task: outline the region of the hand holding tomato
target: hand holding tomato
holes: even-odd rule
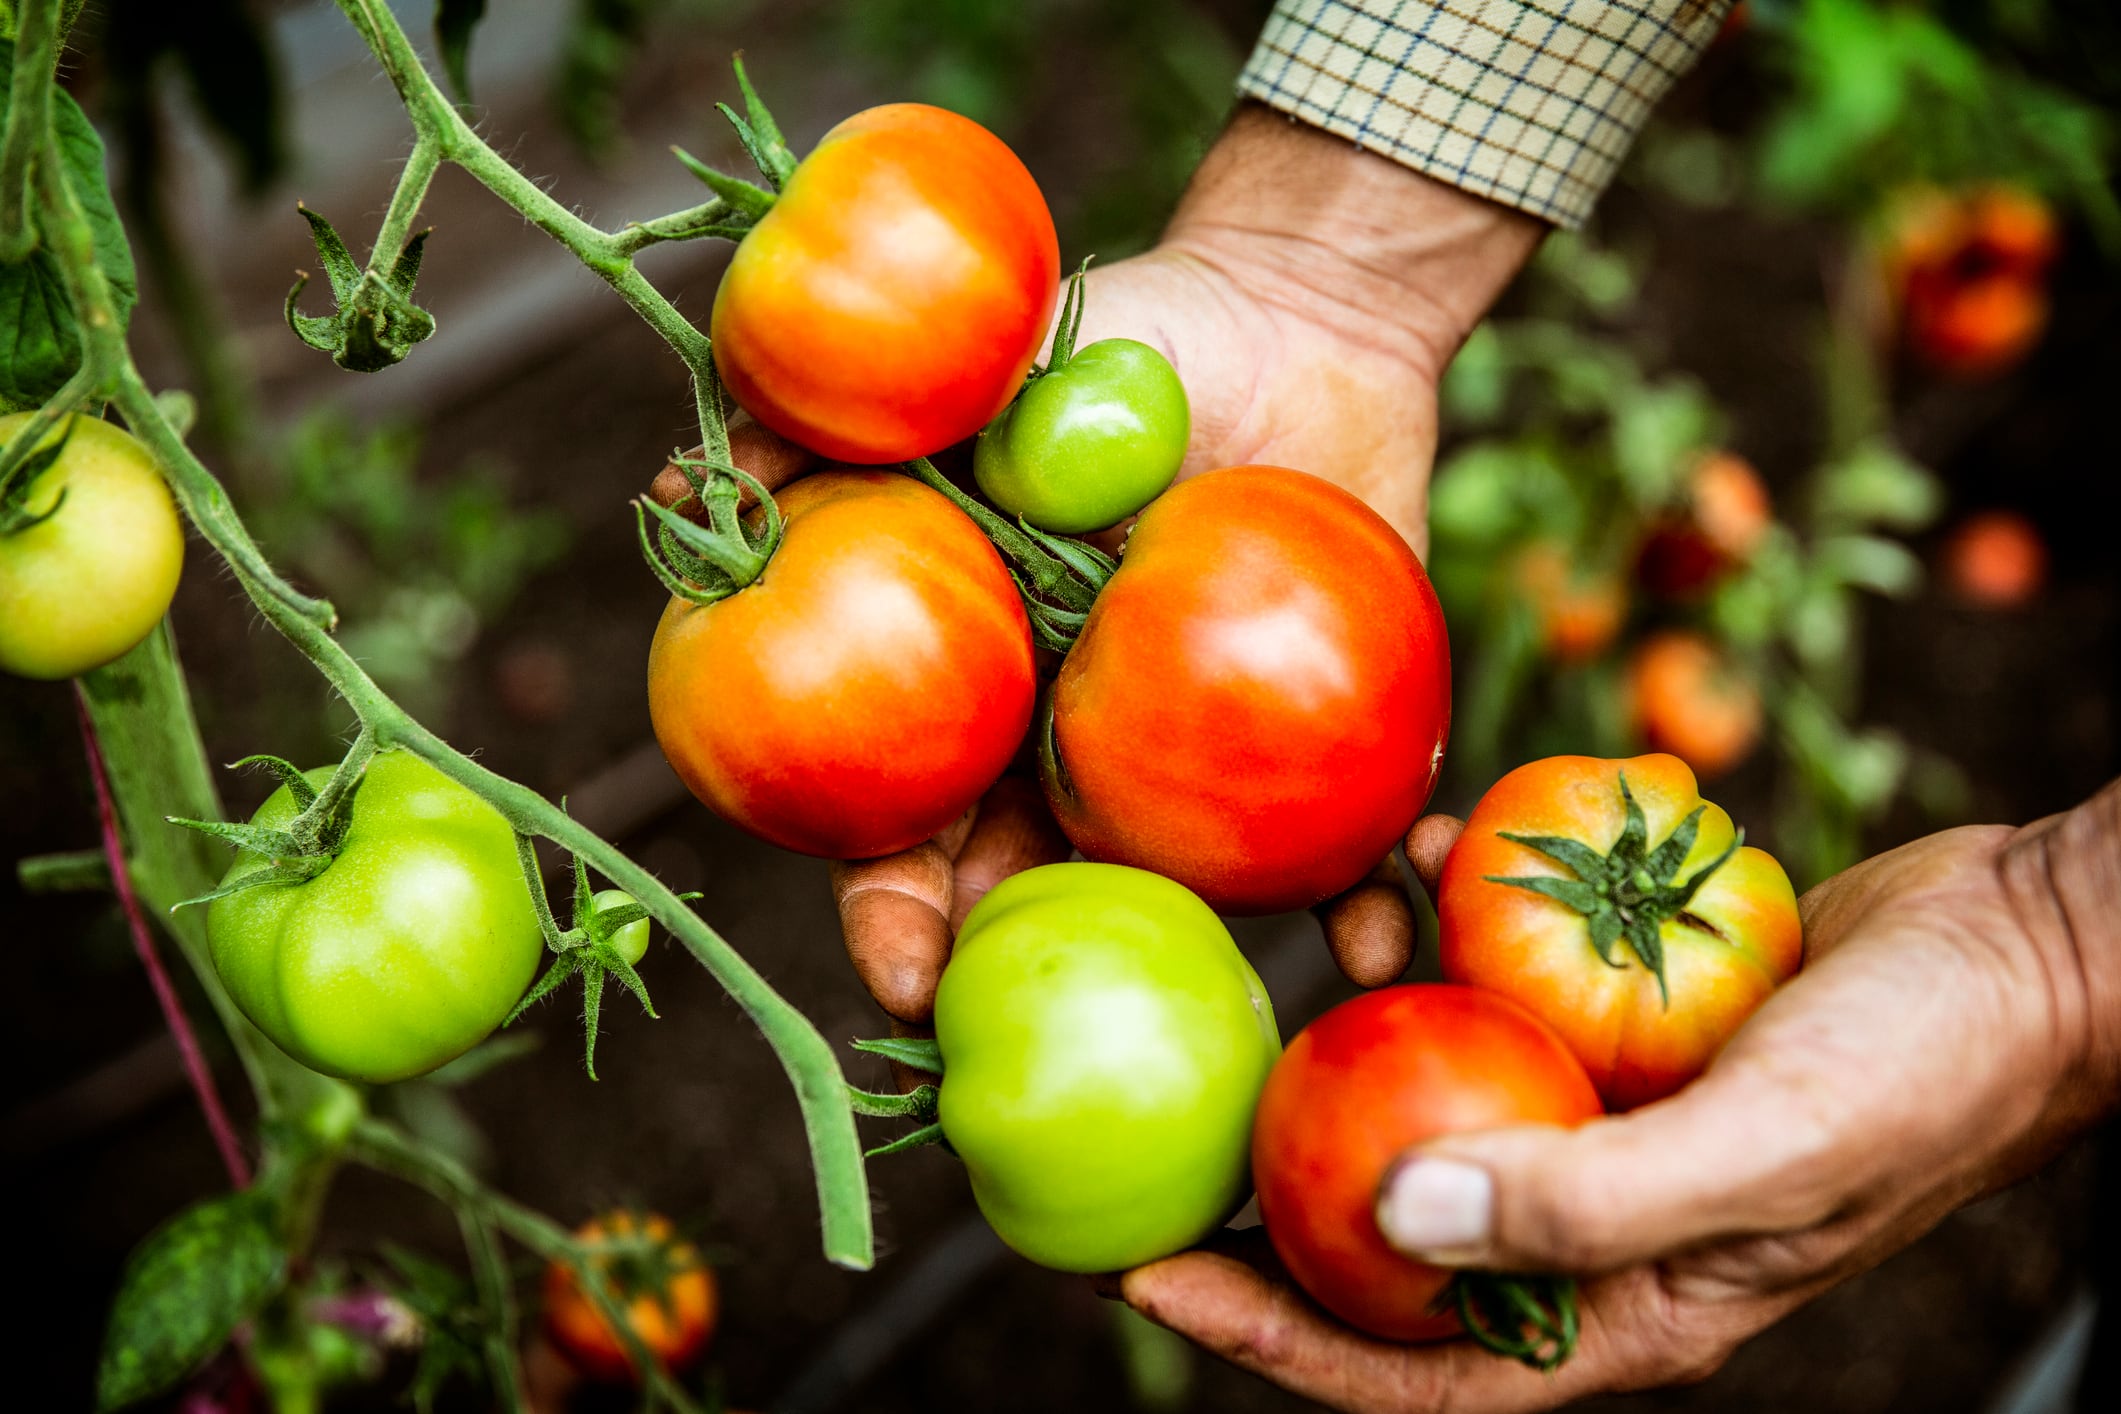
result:
[[[1821,1292],[1911,1243],[1953,1209],[2025,1176],[2121,1097],[2121,781],[2074,811],[2024,827],[1964,828],[1924,838],[1831,878],[1803,898],[1807,970],[1769,1000],[1694,1084],[1666,1100],[1568,1132],[1524,1128],[1454,1135],[1417,1149],[1380,1194],[1379,1223],[1399,1250],[1441,1266],[1582,1273],[1583,1340],[1574,1358],[1544,1375],[1465,1344],[1415,1347],[1378,1342],[1338,1324],[1298,1295],[1260,1253],[1191,1252],[1125,1274],[1122,1293],[1137,1310],[1286,1387],[1345,1410],[1544,1410],[1589,1395],[1705,1378],[1742,1342]],[[1458,825],[1432,816],[1408,836],[1409,857],[1433,888]]]

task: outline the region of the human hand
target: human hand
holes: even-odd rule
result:
[[[1803,897],[1808,967],[1754,1016],[1698,1081],[1670,1099],[1572,1131],[1521,1129],[1449,1136],[1415,1151],[1388,1175],[1379,1196],[1378,1222],[1394,1246],[1439,1265],[1583,1274],[1581,1345],[1562,1368],[1544,1375],[1460,1341],[1425,1348],[1380,1343],[1336,1323],[1290,1286],[1261,1243],[1179,1255],[1124,1274],[1119,1290],[1135,1309],[1244,1367],[1311,1398],[1347,1411],[1519,1411],[1551,1408],[1580,1397],[1706,1378],[1745,1340],[1819,1293],[1903,1248],[1959,1206],[2022,1178],[2117,1102],[2121,1068],[2121,782],[2074,811],[2024,828],[1965,828],[1927,837],[1846,871]],[[1430,816],[1408,835],[1408,856],[1432,890],[1459,822]]]
[[[1150,343],[1170,358],[1189,391],[1193,433],[1181,475],[1246,463],[1286,464],[1332,480],[1364,498],[1420,552],[1426,548],[1426,489],[1436,441],[1436,384],[1450,356],[1537,244],[1545,226],[1262,109],[1247,108],[1210,153],[1156,249],[1090,272],[1080,342],[1121,335]],[[925,1023],[957,923],[984,892],[1014,871],[1067,858],[1068,849],[1032,783],[1013,777],[946,834],[901,855],[834,866],[834,885],[850,955],[872,995],[902,1024]],[[1367,882],[1319,908],[1337,962],[1356,981],[1374,986],[1403,972],[1412,947],[1413,924],[1396,867],[1387,859]]]

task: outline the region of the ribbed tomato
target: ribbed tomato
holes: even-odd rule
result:
[[[1145,510],[1056,680],[1041,761],[1048,797],[1066,834],[1087,858],[1149,869],[1183,883],[1223,913],[1259,914],[1309,906],[1350,887],[1388,854],[1426,804],[1440,767],[1449,723],[1449,655],[1441,609],[1417,558],[1398,534],[1360,499],[1322,479],[1284,468],[1249,466],[1211,472],[1180,483]]]
[[[1060,254],[1052,218],[1034,179],[1004,143],[970,119],[928,105],[901,103],[866,110],[834,127],[795,171],[767,214],[744,236],[718,292],[710,324],[717,366],[736,401],[770,429],[835,461],[888,464],[930,454],[978,432],[1015,397],[1047,332],[1057,291]]]
[[[1035,694],[1030,628],[1013,582],[993,548],[972,522],[941,495],[895,472],[833,472],[803,478],[775,495],[786,522],[783,537],[759,579],[727,598],[704,606],[673,597],[658,627],[649,658],[649,706],[664,754],[694,794],[731,822],[785,848],[832,858],[868,857],[900,850],[927,838],[969,808],[1006,767],[1028,727]]]
[[[1704,1069],[1731,1034],[1801,965],[1802,933],[1792,885],[1779,863],[1760,849],[1740,846],[1729,814],[1702,799],[1692,771],[1679,758],[1659,754],[1618,761],[1564,755],[1530,763],[1501,778],[1478,803],[1445,864],[1438,897],[1443,972],[1449,980],[1495,990],[1518,1000],[1560,1033],[1584,1064],[1608,1105],[1621,1110],[1668,1095]]]

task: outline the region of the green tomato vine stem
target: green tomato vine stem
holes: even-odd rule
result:
[[[700,961],[764,1033],[797,1091],[819,1192],[825,1254],[839,1265],[865,1269],[873,1263],[873,1233],[859,1137],[846,1106],[844,1077],[829,1042],[728,944],[655,877],[536,793],[493,773],[447,745],[398,706],[329,633],[337,614],[327,602],[302,595],[276,573],[258,549],[218,480],[189,450],[135,367],[83,211],[66,183],[47,124],[42,155],[34,165],[39,231],[52,252],[82,332],[86,397],[108,396],[156,459],[188,518],[226,562],[263,617],[307,657],[356,714],[379,747],[408,749],[494,805],[517,831],[555,840],[633,896]],[[687,359],[702,399],[704,433],[726,436],[708,342],[622,257],[608,255],[613,239],[580,221],[484,145],[434,86],[388,10],[367,0],[340,0],[403,95],[423,145],[456,162],[596,269]],[[416,194],[392,202],[392,212],[409,224]],[[202,949],[192,953],[193,968],[210,974]],[[422,190],[432,171],[410,184]]]
[[[59,0],[29,0],[18,8],[16,50],[6,128],[0,135],[0,264],[17,264],[35,249],[38,235],[31,217],[30,173],[50,127],[50,99],[61,26]]]

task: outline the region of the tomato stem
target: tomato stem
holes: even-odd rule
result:
[[[1073,358],[1079,333],[1085,299],[1085,276],[1094,256],[1086,256],[1079,267],[1070,277],[1061,313],[1056,323],[1052,353],[1045,367],[1034,369],[1033,377],[1060,371]]]
[[[1453,1306],[1468,1335],[1484,1348],[1544,1372],[1558,1368],[1575,1350],[1580,1332],[1577,1286],[1572,1278],[1463,1271],[1455,1277],[1444,1298]]]
[[[17,31],[5,131],[0,134],[0,265],[15,265],[28,258],[38,245],[38,232],[30,210],[30,172],[50,127],[50,100],[61,36],[60,5],[54,0],[31,0],[16,7]]]

